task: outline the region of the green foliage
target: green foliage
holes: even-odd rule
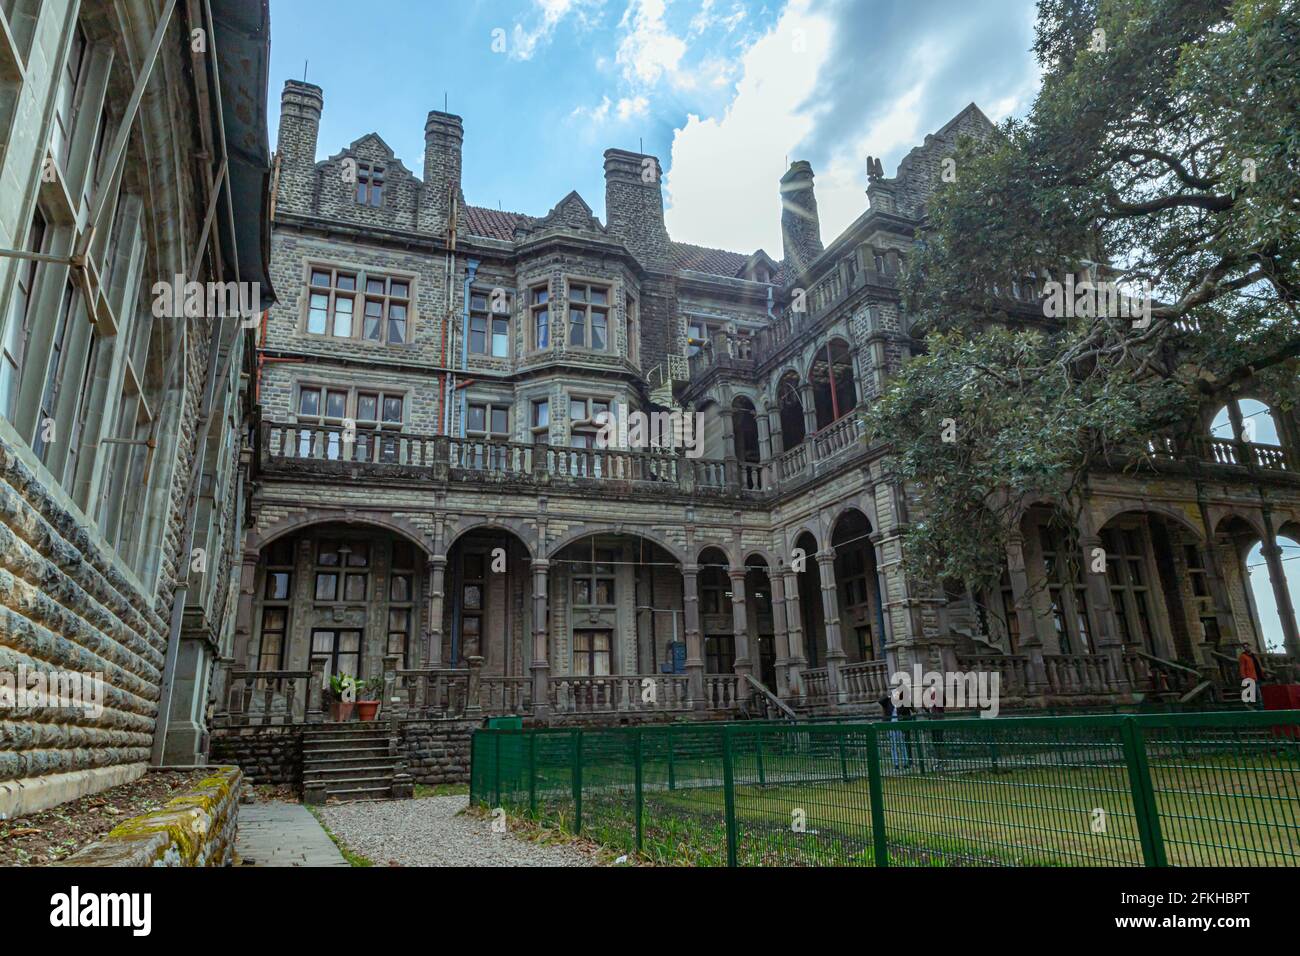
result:
[[[997,574],[1006,534],[1005,513],[1028,497],[1068,498],[1102,455],[1188,423],[1198,406],[1225,400],[1245,387],[1294,399],[1300,351],[1300,138],[1294,105],[1300,100],[1300,21],[1295,0],[1042,0],[1035,48],[1044,69],[1043,86],[1027,119],[1007,122],[985,143],[961,143],[955,183],[936,183],[927,224],[903,276],[904,302],[916,328],[929,332],[928,353],[907,367],[871,416],[875,437],[890,442],[920,497],[906,549],[914,573],[974,581]],[[1149,323],[1111,315],[1051,318],[1007,293],[1024,276],[1060,281],[1098,263],[1099,275],[1131,290],[1146,282],[1154,294]],[[943,419],[955,420],[955,442],[941,440]]]

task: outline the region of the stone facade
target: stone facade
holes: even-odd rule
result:
[[[729,713],[771,696],[809,710],[875,706],[895,668],[998,669],[1011,696],[1028,704],[1113,701],[1169,692],[1178,673],[1197,672],[1220,684],[1238,640],[1261,647],[1243,558],[1261,540],[1277,575],[1276,538],[1300,527],[1296,419],[1265,394],[1280,442],[1253,443],[1238,429],[1214,439],[1215,408],[1180,436],[1161,436],[1137,471],[1127,461],[1095,476],[1080,524],[1057,542],[1049,502],[1027,507],[997,594],[936,590],[903,574],[901,544],[916,507],[882,450],[864,442],[860,412],[920,345],[899,301],[898,277],[936,178],[962,135],[986,135],[992,125],[973,104],[909,154],[891,179],[872,169],[868,208],[844,234],[822,244],[811,167],[797,161],[778,185],[785,261],[674,242],[665,229],[657,158],[607,150],[605,223],[573,192],[540,218],[467,205],[460,184],[460,144],[474,129],[441,112],[428,115],[424,177],[418,181],[374,132],[315,162],[323,90],[291,80],[283,91],[272,265],[280,294],[261,353],[258,471],[245,546],[234,654],[254,708],[280,708],[275,672],[304,683],[313,665],[377,677],[385,654],[398,655],[397,690],[409,717],[470,713],[523,713],[556,722]],[[648,413],[697,412],[702,425],[699,453],[596,443],[598,414],[622,406]],[[1122,558],[1114,576],[1055,582],[1047,571],[1062,547],[1081,558],[1104,546]],[[1042,317],[1033,289],[1015,307]]]
[[[0,816],[34,810],[137,777],[149,763],[195,764],[204,758],[209,685],[222,634],[234,632],[234,578],[242,539],[240,429],[251,406],[249,338],[227,306],[176,316],[167,292],[178,275],[209,286],[235,279],[237,251],[227,231],[202,229],[221,156],[212,154],[223,120],[206,102],[215,58],[227,55],[236,41],[220,16],[205,57],[191,58],[188,14],[177,13],[165,25],[132,3],[14,0],[0,11],[0,298],[0,676],[80,683],[76,700],[6,700],[0,711]],[[236,192],[234,205],[256,208],[261,197]],[[160,710],[167,700],[172,734],[160,732]],[[265,18],[265,4],[251,0],[243,12]],[[147,55],[159,29],[164,42],[156,59]],[[144,84],[137,111],[129,108],[136,84]],[[211,163],[174,161],[207,154]]]

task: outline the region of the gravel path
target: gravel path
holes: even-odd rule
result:
[[[345,803],[321,807],[322,817],[333,833],[355,852],[382,866],[392,862],[405,866],[596,866],[590,854],[574,847],[537,844],[510,834],[492,833],[490,820],[458,814],[469,804],[466,796],[440,796],[409,800]]]

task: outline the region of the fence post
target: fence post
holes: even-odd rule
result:
[[[1155,799],[1142,729],[1134,717],[1124,717],[1120,726],[1134,809],[1145,865],[1150,866],[1167,866],[1167,862],[1160,825],[1159,814]]]
[[[634,752],[635,768],[635,845],[638,852],[642,852],[644,839],[644,826],[643,822],[644,806],[643,771],[643,730],[639,728],[635,732],[635,748]]]
[[[494,787],[495,798],[494,803],[496,807],[500,807],[501,803],[501,738],[499,730],[493,734],[495,745],[495,758],[494,762],[495,770],[494,774],[495,782],[495,789]]]
[[[671,791],[675,789],[674,741],[673,734],[673,727],[669,725],[667,731],[668,769],[668,789]]]
[[[582,730],[574,730],[573,735],[573,760],[571,773],[574,805],[574,834],[581,834],[582,815]]]
[[[879,725],[873,723],[867,727],[867,757],[869,788],[869,795],[875,866],[889,866],[883,800],[882,771],[879,757],[878,730]]]
[[[842,725],[838,724],[834,727],[838,735],[838,744],[840,763],[841,775],[843,782],[849,782],[849,777],[845,737]]]
[[[734,779],[732,753],[732,727],[723,726],[722,751],[724,783],[724,799],[727,852],[727,867],[737,866],[737,825],[735,809]]]
[[[756,767],[759,786],[766,786],[763,746],[763,729],[761,725],[755,729],[755,747]]]
[[[536,747],[537,735],[535,730],[529,734],[529,813],[530,817],[535,819],[537,814],[536,793]]]

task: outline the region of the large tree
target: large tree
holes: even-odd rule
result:
[[[1028,495],[1070,499],[1099,460],[1190,421],[1201,406],[1230,397],[1247,381],[1280,395],[1298,397],[1300,258],[1300,19],[1296,0],[1041,0],[1034,47],[1043,70],[1043,85],[1027,118],[1007,121],[988,140],[961,145],[954,182],[939,184],[905,275],[905,307],[926,337],[927,352],[908,363],[871,414],[874,436],[893,445],[900,476],[918,490],[920,516],[908,533],[910,570],[932,580],[988,581],[1000,569],[1009,512]],[[1051,318],[1008,303],[1013,280],[1082,278],[1091,263],[1102,263],[1108,279],[1134,292],[1149,283],[1153,303],[1147,320],[1110,314]]]

